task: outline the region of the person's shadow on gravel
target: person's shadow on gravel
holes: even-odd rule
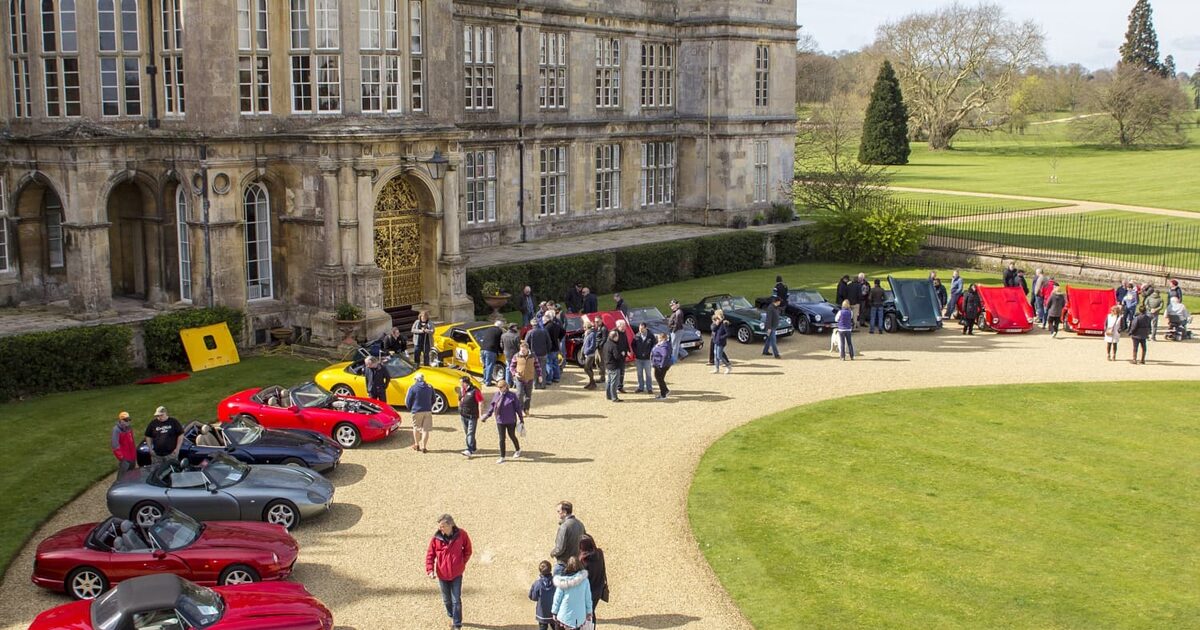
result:
[[[688,615],[674,614],[648,614],[616,619],[604,617],[599,620],[601,624],[633,627],[651,630],[665,630],[679,627],[702,620],[700,618]]]

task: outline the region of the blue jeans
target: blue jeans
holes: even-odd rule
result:
[[[637,391],[644,391],[650,393],[654,392],[652,376],[652,371],[651,360],[647,359],[635,359],[637,379],[638,382]]]
[[[511,369],[510,364],[506,361],[503,368],[503,375],[504,379],[510,387],[510,388],[515,386],[514,376]]]
[[[469,418],[465,416],[460,416],[464,431],[466,451],[473,453],[476,451],[476,436],[477,418]]]
[[[608,369],[605,371],[606,389],[606,398],[609,400],[618,400],[619,388],[622,375],[624,371],[623,369]]]
[[[958,298],[961,297],[962,293],[951,293],[946,309],[946,314],[947,318],[952,317],[957,311]]]
[[[672,351],[673,363],[677,362],[687,356],[687,352],[681,348],[682,336],[680,332],[677,331],[670,333],[670,340]]]
[[[562,372],[559,353],[553,350],[548,356],[544,367],[545,379],[547,383],[560,381]]]
[[[870,331],[878,330],[883,333],[884,308],[872,306],[870,310]]]
[[[731,367],[724,350],[725,346],[722,344],[713,344],[714,367],[714,371],[719,370],[720,367],[723,361],[727,367]]]
[[[1041,296],[1035,296],[1034,301],[1034,305],[1037,321],[1041,324],[1045,324],[1047,318],[1046,313],[1045,301],[1043,300]]]
[[[767,331],[763,348],[763,354],[772,354],[776,357],[780,357],[777,345],[777,329],[772,329]]]
[[[846,358],[847,350],[852,360],[855,355],[852,339],[852,331],[839,330],[840,344],[840,355],[842,359]]]
[[[496,365],[498,353],[491,351],[481,350],[481,357],[483,365],[483,384],[486,385],[490,384],[492,380],[493,371]]]
[[[451,619],[456,629],[462,626],[462,604],[461,600],[462,582],[462,577],[461,575],[453,580],[447,581],[438,579],[444,604],[448,615]]]

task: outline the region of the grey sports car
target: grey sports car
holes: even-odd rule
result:
[[[181,466],[174,462],[132,470],[120,476],[107,493],[107,505],[111,515],[132,520],[147,528],[163,515],[165,507],[170,506],[198,520],[262,520],[292,529],[302,521],[328,511],[334,492],[332,484],[320,474],[304,468],[278,465],[248,465],[224,454],[218,454],[205,465],[199,467]]]

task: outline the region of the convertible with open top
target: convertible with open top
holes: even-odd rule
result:
[[[766,336],[765,314],[753,305],[744,297],[727,294],[718,294],[706,297],[694,304],[683,307],[685,324],[705,332],[711,332],[711,322],[714,312],[719,309],[723,312],[732,336],[745,345]],[[781,313],[776,331],[777,336],[782,337],[790,336],[793,331],[791,318]]]
[[[830,330],[836,327],[836,316],[838,308],[823,297],[820,292],[814,289],[796,289],[788,292],[787,300],[783,305],[785,314],[792,320],[796,334],[804,335],[813,332],[821,332]],[[762,297],[755,300],[755,306],[760,309],[765,309],[774,297]]]
[[[395,409],[372,399],[354,396],[354,392],[332,391],[315,382],[307,382],[291,388],[284,388],[277,385],[243,390],[221,401],[217,407],[217,417],[224,424],[238,418],[250,419],[267,428],[308,430],[331,437],[343,448],[354,448],[361,443],[384,439],[400,429],[401,416]]]
[[[195,466],[219,453],[225,453],[248,464],[274,464],[302,466],[321,472],[336,468],[343,453],[343,447],[325,434],[316,431],[299,429],[287,430],[266,429],[249,415],[240,414],[223,425],[192,422],[185,427],[184,438],[179,451],[179,458]],[[144,443],[139,446],[137,455],[139,467],[151,464],[151,449]]]

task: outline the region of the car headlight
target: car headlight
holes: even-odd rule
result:
[[[999,320],[1000,321],[998,317],[993,317],[992,319],[992,323],[995,324],[999,324]]]
[[[277,554],[273,552],[272,553],[272,562],[275,566],[279,564],[279,559]]]
[[[817,322],[821,322],[822,320],[822,316],[818,314],[817,314],[813,316],[814,321]]]
[[[321,495],[315,492],[310,491],[307,493],[307,497],[310,502],[314,504],[321,504],[325,503],[326,499]]]

